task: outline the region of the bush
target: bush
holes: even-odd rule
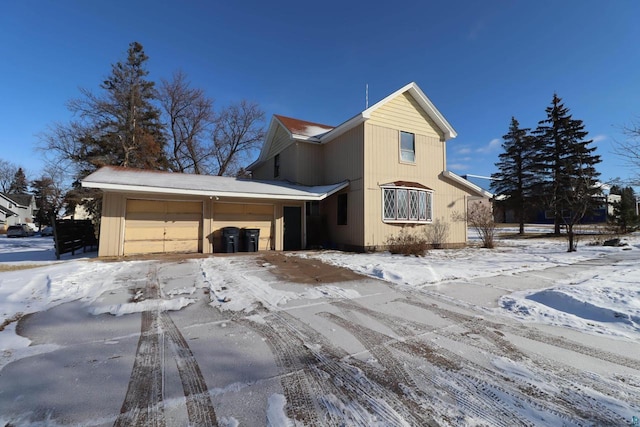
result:
[[[388,237],[386,241],[386,245],[389,251],[393,254],[401,254],[407,256],[412,255],[419,256],[423,256],[427,253],[428,245],[427,239],[423,236],[420,236],[410,232],[406,229],[403,228],[397,235]]]
[[[428,243],[434,248],[438,249],[443,247],[443,245],[447,240],[449,232],[449,225],[445,222],[437,219],[430,225],[425,226],[424,231],[425,237]]]

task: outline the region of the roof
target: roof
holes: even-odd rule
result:
[[[445,140],[454,138],[458,135],[453,128],[442,115],[415,82],[411,82],[355,116],[336,127],[278,115],[274,115],[269,126],[261,152],[257,160],[246,168],[251,170],[264,161],[267,154],[270,150],[271,140],[274,136],[278,125],[282,125],[289,133],[291,138],[303,141],[324,143],[330,141],[369,119],[372,113],[398,96],[407,92],[413,97],[423,110],[434,122],[443,133]]]
[[[477,195],[482,197],[493,198],[494,196],[493,194],[485,190],[468,180],[450,171],[443,171],[443,176],[450,179],[455,182],[461,185]]]
[[[110,166],[106,166],[91,174],[82,180],[82,187],[97,188],[107,191],[120,191],[163,194],[174,194],[216,197],[239,198],[278,199],[285,200],[321,200],[348,186],[350,182],[346,181],[331,185],[317,186],[304,186],[282,181],[263,181],[206,175],[199,175],[135,169]]]
[[[24,207],[28,207],[31,203],[31,201],[33,197],[31,194],[19,193],[10,194],[6,193],[1,193],[4,198],[10,200],[16,204],[17,205]]]
[[[273,115],[289,132],[293,138],[300,139],[308,138],[317,140],[326,133],[334,129],[334,127],[332,126],[316,123],[278,115]]]
[[[423,189],[432,191],[432,189],[421,184],[416,182],[406,181],[395,181],[390,183],[379,185],[382,187],[402,187],[418,189]]]

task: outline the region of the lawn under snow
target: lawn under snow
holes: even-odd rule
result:
[[[497,248],[492,250],[473,248],[454,250],[432,250],[424,257],[405,257],[386,253],[356,254],[331,251],[294,253],[290,256],[312,257],[402,286],[428,290],[444,281],[470,280],[495,276],[512,276],[525,272],[534,272],[557,266],[565,266],[591,259],[599,259],[607,254],[626,253],[640,250],[640,234],[627,237],[625,247],[606,247],[581,244],[577,252],[566,253],[566,241],[554,239],[500,240]],[[51,238],[38,237],[11,239],[1,236],[0,241],[0,261],[4,265],[39,265],[35,268],[0,272],[0,349],[3,353],[0,368],[11,361],[28,355],[28,340],[15,335],[15,321],[20,315],[44,310],[77,299],[92,302],[105,292],[127,285],[113,280],[117,273],[144,261],[101,262],[93,260],[95,253],[63,256],[62,261],[56,261]],[[636,341],[640,340],[640,264],[634,255],[615,264],[579,270],[569,278],[558,278],[549,287],[508,292],[500,298],[496,313],[522,320],[570,327],[578,330]],[[220,300],[226,297],[231,301],[223,307],[234,310],[245,310],[259,301],[270,310],[293,299],[348,298],[357,297],[353,292],[331,285],[316,287],[301,293],[272,289],[266,281],[262,289],[249,289],[216,282],[214,271],[225,271],[226,280],[242,279],[240,274],[234,275],[234,257],[212,257],[197,260],[215,296]],[[116,315],[143,311],[157,301],[94,308],[95,314],[108,312]],[[165,310],[177,310],[194,301],[187,296],[163,302]],[[215,289],[234,289],[234,294],[215,295]]]

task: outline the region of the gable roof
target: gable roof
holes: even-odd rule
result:
[[[27,194],[20,194],[16,193],[14,194],[0,193],[6,200],[10,201],[23,208],[27,208],[31,203],[33,195]]]
[[[336,127],[287,117],[278,115],[274,115],[269,126],[260,154],[257,160],[246,168],[251,170],[264,161],[271,148],[271,142],[278,127],[281,126],[286,129],[292,139],[309,142],[325,143],[341,135],[369,119],[371,114],[385,105],[395,98],[407,92],[412,96],[423,110],[434,122],[443,133],[445,140],[453,139],[458,135],[453,128],[414,81],[404,86],[355,116]]]
[[[136,169],[111,166],[105,166],[83,179],[82,186],[89,188],[99,188],[106,191],[121,191],[145,193],[189,195],[217,197],[298,200],[321,200],[348,186],[350,182],[346,181],[337,184],[320,186],[308,186],[298,185],[284,181],[261,181],[217,176],[188,174]]]

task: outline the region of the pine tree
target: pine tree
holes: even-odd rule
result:
[[[9,187],[8,192],[10,194],[24,194],[28,192],[28,182],[25,174],[22,168],[18,168]]]
[[[491,175],[492,181],[492,188],[502,206],[506,209],[513,209],[519,224],[519,233],[523,235],[527,209],[531,205],[533,188],[535,183],[533,163],[534,159],[534,145],[529,134],[530,129],[521,129],[518,121],[512,117],[508,133],[502,137],[503,141],[502,147],[504,152],[499,155],[499,161],[495,164],[499,171]]]
[[[610,191],[610,194],[617,194],[621,196],[620,201],[613,203],[613,215],[611,221],[613,224],[617,226],[621,233],[627,233],[636,229],[640,219],[637,213],[637,204],[635,192],[632,187],[621,188],[617,186],[613,186]]]
[[[581,120],[573,119],[571,115],[558,96],[554,94],[551,105],[546,108],[547,118],[539,122],[538,127],[534,133],[536,137],[536,167],[541,177],[547,177],[541,184],[546,203],[554,215],[554,232],[559,236],[561,223],[566,224],[569,240],[569,251],[575,251],[573,226],[581,221],[586,214],[600,203],[600,199],[596,197],[601,191],[597,183],[598,173],[595,167],[601,160],[599,155],[594,154],[596,147],[591,146],[593,141],[585,139],[588,134]]]
[[[147,169],[166,169],[168,164],[164,153],[165,139],[159,110],[154,104],[157,98],[153,82],[145,79],[148,74],[145,66],[148,59],[141,44],[134,42],[129,45],[127,60],[113,65],[111,74],[100,86],[103,91],[99,96],[83,89],[84,98],[71,101],[69,105],[71,111],[81,114],[82,122],[73,124],[68,128],[76,143],[70,157],[79,167],[78,180],[102,166],[109,165]]]

